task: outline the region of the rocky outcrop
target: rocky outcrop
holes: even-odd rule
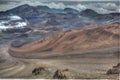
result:
[[[56,79],[73,79],[74,77],[73,73],[70,72],[69,69],[65,69],[61,70],[57,70],[54,75],[53,78]]]
[[[120,63],[119,63],[115,66],[113,66],[113,68],[108,70],[106,74],[110,75],[113,74],[120,74]]]
[[[43,74],[47,72],[50,72],[44,67],[39,67],[34,69],[33,68],[32,74],[35,75],[39,75]]]

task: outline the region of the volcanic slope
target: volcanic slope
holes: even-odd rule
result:
[[[101,49],[114,47],[118,47],[119,39],[119,32],[120,24],[118,23],[114,23],[112,24],[100,27],[96,27],[81,29],[75,30],[71,30],[63,32],[60,32],[56,34],[49,36],[42,40],[38,40],[21,46],[19,47],[12,47],[12,45],[9,49],[10,52],[21,53],[28,53],[37,51],[44,52],[64,52],[68,51],[66,52],[77,51],[83,51],[90,50]]]

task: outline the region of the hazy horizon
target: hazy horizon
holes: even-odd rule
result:
[[[77,10],[80,11],[87,9],[91,9],[94,10],[99,13],[107,13],[120,12],[118,0],[101,0],[103,1],[99,0],[95,1],[97,0],[83,0],[85,1],[81,0],[43,0],[45,1],[41,0],[35,0],[37,1],[29,0],[22,1],[20,0],[0,0],[0,11],[5,11],[16,7],[24,4],[28,4],[32,6],[47,6],[51,8],[61,9],[68,8],[72,8]]]

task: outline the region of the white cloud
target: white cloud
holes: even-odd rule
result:
[[[109,3],[105,4],[103,3],[99,5],[103,5],[102,6],[105,10],[106,8],[109,9],[117,9],[119,7],[114,3]]]
[[[61,2],[57,3],[53,2],[45,3],[41,2],[41,0],[35,0],[37,1],[29,0],[25,0],[23,1],[18,2],[20,3],[12,2],[8,3],[10,4],[6,4],[0,5],[0,10],[5,10],[10,9],[16,7],[16,5],[19,6],[23,4],[28,4],[34,6],[42,5],[43,6],[47,6],[51,8],[61,9],[68,8],[72,8],[77,10],[80,11],[87,9],[87,8],[92,9],[98,12],[99,13],[105,13],[116,12],[120,10],[118,7],[119,6],[115,3],[110,2],[108,3],[92,3],[88,4],[90,3],[86,4],[83,4],[79,2],[80,3],[76,3],[76,5],[72,4],[74,5],[67,4],[67,5]]]

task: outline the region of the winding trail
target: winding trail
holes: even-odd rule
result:
[[[9,55],[7,51],[8,47],[7,45],[0,45],[0,62],[1,60],[0,65],[0,76],[1,78],[5,78],[9,77],[7,78],[14,76],[20,72],[25,70],[24,69],[28,66],[25,64],[25,63],[18,60],[17,60]]]
[[[98,56],[98,52],[95,51],[93,54],[93,52],[84,54],[77,54],[77,53],[71,56],[69,55],[64,55],[60,57],[54,57],[43,59],[37,59],[39,58],[33,59],[29,59],[17,58],[10,56],[7,50],[9,46],[5,45],[4,46],[0,45],[0,78],[46,78],[48,76],[48,78],[50,78],[47,73],[46,72],[44,76],[36,76],[32,75],[32,70],[37,67],[47,67],[52,75],[53,75],[56,70],[59,69],[68,69],[73,70],[78,73],[81,72],[83,72],[92,73],[92,72],[96,74],[96,73],[100,73],[105,74],[106,70],[107,70],[117,63],[116,61],[117,61],[116,57],[113,57],[113,55],[116,50],[111,50],[114,52],[110,52],[108,51],[110,50],[104,51],[101,54],[100,51]],[[103,58],[106,57],[108,58]],[[109,52],[109,54],[107,53]]]
[[[32,75],[32,70],[37,67],[41,66],[45,66],[46,64],[47,63],[42,62],[38,59],[33,60],[35,59],[25,59],[17,58],[10,56],[8,52],[7,53],[8,46],[6,45],[0,45],[0,78],[36,78],[37,77],[35,76]],[[37,76],[38,77],[37,78],[41,78],[41,76]],[[48,64],[47,65],[52,64],[50,63]]]

